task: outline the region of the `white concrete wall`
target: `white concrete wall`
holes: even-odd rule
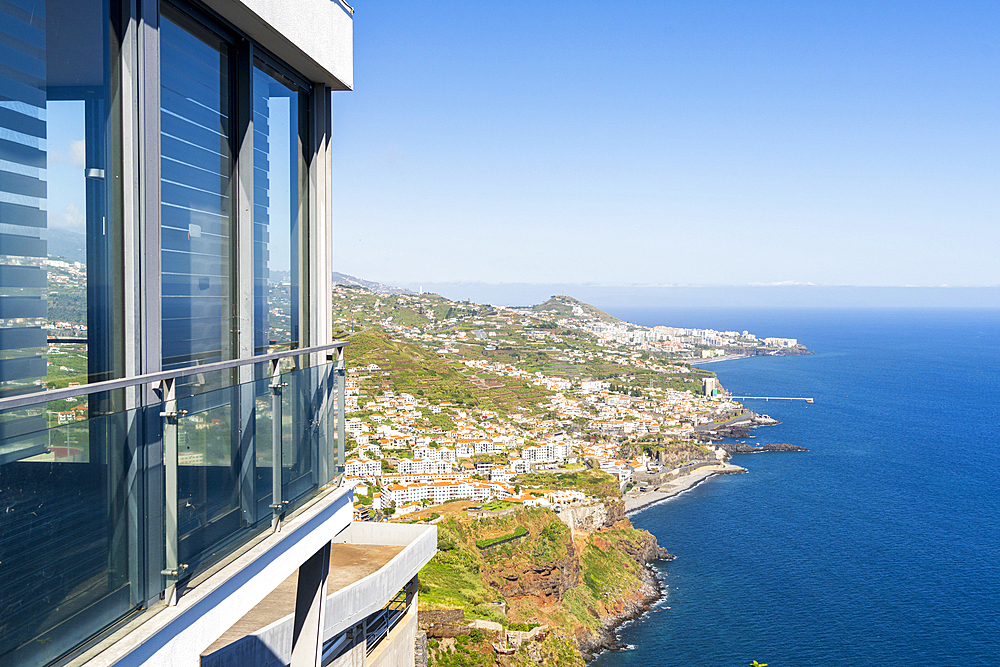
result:
[[[314,82],[322,82],[336,90],[348,90],[353,88],[353,17],[338,0],[202,0],[209,6],[295,69]]]
[[[281,532],[269,536],[207,579],[185,593],[175,607],[167,607],[92,659],[83,664],[90,667],[199,667],[201,653],[320,549],[351,524],[353,488],[335,489],[282,525]]]
[[[436,526],[381,523],[355,522],[331,540],[336,543],[405,546],[403,550],[377,571],[328,596],[323,637],[325,642],[383,608],[419,571],[436,553]],[[271,667],[288,664],[290,657],[293,629],[292,614],[213,654],[206,662],[211,667],[235,667],[245,664],[252,664],[258,667]],[[392,654],[409,655],[409,663],[398,663],[396,656],[381,664],[388,665],[404,664],[409,667],[413,666],[413,641],[415,636],[417,601],[414,597],[408,616],[412,614],[412,627],[407,640],[399,639],[404,649],[393,649]],[[390,635],[392,639],[408,621],[404,616]],[[349,666],[354,658],[344,658]]]
[[[353,625],[386,605],[433,557],[437,549],[436,526],[361,522],[353,522],[349,528],[333,539],[334,543],[395,545],[407,547],[378,571],[330,595],[327,600],[324,637],[328,638]]]

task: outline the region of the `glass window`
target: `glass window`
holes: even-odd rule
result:
[[[303,296],[299,290],[299,230],[304,219],[305,188],[301,115],[305,112],[306,94],[258,59],[253,70],[254,219],[254,345],[256,354],[299,346],[299,299]]]
[[[160,23],[162,340],[162,368],[167,369],[218,362],[232,357],[231,232],[231,174],[233,159],[230,137],[232,89],[230,43],[183,13],[164,5]],[[179,437],[178,510],[180,556],[183,562],[193,564],[215,543],[227,538],[241,527],[239,484],[239,437],[234,432],[234,388],[227,388],[229,373],[186,376],[178,381],[179,406],[188,413]]]
[[[121,331],[121,219],[115,213],[120,182],[114,138],[120,127],[116,95],[117,45],[111,11],[118,3],[96,0],[7,0],[0,3],[0,397],[108,379],[122,374]],[[110,395],[51,402],[47,407],[8,411],[0,416],[0,555],[0,602],[3,606],[0,636],[0,665],[45,664],[111,621],[128,612],[137,599],[129,573],[130,560],[124,471],[129,463],[121,412],[117,414]]]
[[[161,87],[161,152],[162,368],[167,369],[231,359],[232,337],[232,301],[230,289],[231,221],[230,179],[232,167],[230,105],[229,46],[225,41],[178,14],[164,12],[160,30]]]

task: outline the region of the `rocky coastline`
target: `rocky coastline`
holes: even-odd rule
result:
[[[656,561],[668,561],[677,558],[665,548],[659,546],[655,537],[650,534],[641,551],[631,554],[643,567],[642,584],[636,592],[636,598],[623,601],[621,609],[602,618],[600,628],[577,636],[577,643],[583,659],[588,663],[605,651],[621,650],[623,646],[618,639],[617,631],[624,623],[638,618],[647,612],[653,604],[664,596],[663,585],[650,564]]]
[[[643,582],[636,599],[628,601],[619,612],[603,618],[601,627],[589,637],[578,639],[578,644],[585,661],[590,662],[603,652],[620,650],[624,648],[617,636],[617,631],[625,622],[638,618],[648,611],[651,605],[664,595],[663,585],[649,563],[659,559],[672,561],[675,557],[657,545],[655,537],[650,536],[656,549],[642,555],[644,567]],[[686,474],[650,491],[627,494],[625,506],[626,514],[631,514],[654,504],[673,497],[690,489],[717,474],[746,473],[746,469],[728,463],[728,458],[735,454],[747,454],[767,452],[790,452],[809,451],[804,447],[783,443],[733,443],[714,445],[718,449],[725,450],[725,460],[714,465],[706,463]],[[781,423],[765,415],[759,415],[751,412],[733,418],[709,431],[697,432],[696,438],[709,442],[715,442],[727,438],[751,437],[745,429]]]
[[[731,418],[722,424],[698,426],[693,437],[702,442],[717,442],[727,438],[744,438],[753,437],[747,429],[780,424],[780,422],[764,414],[750,412]]]
[[[654,490],[642,491],[634,490],[625,495],[625,512],[629,515],[659,502],[672,498],[693,488],[715,475],[722,474],[738,474],[747,472],[745,468],[727,463],[717,462],[706,462],[687,473],[659,484]]]

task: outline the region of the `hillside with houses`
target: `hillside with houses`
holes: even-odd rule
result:
[[[638,472],[660,471],[667,459],[680,466],[690,462],[669,456],[673,450],[706,460],[716,460],[716,452],[695,443],[696,426],[740,413],[744,408],[719,394],[712,372],[690,366],[713,341],[683,341],[687,333],[657,338],[656,330],[626,323],[565,296],[531,308],[513,308],[449,301],[435,295],[386,295],[343,285],[335,290],[338,322],[351,344],[346,382],[348,453],[345,475],[359,484],[358,517],[400,517],[453,500],[495,501],[526,506],[554,506],[566,501],[584,501],[585,489],[539,488],[537,475],[593,470],[615,479],[618,495],[632,484]]]
[[[660,591],[647,562],[669,556],[649,533],[633,528],[625,515],[626,497],[634,498],[648,486],[702,471],[726,471],[728,454],[704,439],[705,429],[749,413],[729,398],[712,373],[693,364],[716,356],[801,353],[797,340],[759,338],[750,333],[637,326],[564,295],[532,307],[518,308],[451,301],[437,295],[375,292],[357,282],[335,287],[334,306],[337,335],[349,341],[346,381],[346,480],[355,486],[355,520],[437,524],[439,552],[420,574],[421,626],[428,630],[429,664],[580,664],[586,656],[613,646],[615,625],[642,612]]]

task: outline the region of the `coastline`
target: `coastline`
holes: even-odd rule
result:
[[[666,553],[666,549],[657,546],[656,554],[644,554],[640,557],[643,563],[642,582],[639,600],[627,602],[621,612],[602,618],[601,626],[590,640],[579,646],[584,662],[588,665],[603,653],[624,650],[617,635],[624,626],[646,615],[654,604],[663,599],[666,593],[663,582],[651,564],[656,560],[673,560],[674,556]],[[699,468],[686,475],[662,485],[656,490],[634,495],[625,495],[625,515],[629,516],[682,494],[718,474],[732,474],[748,472],[745,468],[726,463]],[[654,535],[653,544],[657,543]]]
[[[675,497],[690,490],[711,477],[720,474],[732,474],[748,472],[745,468],[727,463],[714,466],[707,466],[699,468],[686,475],[670,481],[654,490],[634,495],[625,495],[625,515],[631,515],[658,503]]]

